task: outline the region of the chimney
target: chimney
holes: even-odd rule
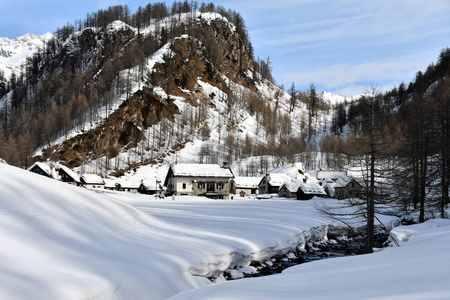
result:
[[[222,167],[222,168],[226,169],[229,168],[228,163],[229,162],[224,161]]]

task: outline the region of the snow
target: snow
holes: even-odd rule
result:
[[[104,182],[102,178],[99,175],[95,174],[82,174],[80,180],[82,180],[82,182],[84,182],[88,184],[104,184]]]
[[[257,188],[259,183],[261,182],[262,177],[237,177],[233,178],[234,185],[238,188]]]
[[[233,176],[229,168],[223,168],[216,164],[176,164],[171,167],[174,175],[177,176],[201,177],[225,177],[229,178],[233,177]]]
[[[55,37],[49,33],[39,36],[29,33],[23,36],[17,37],[14,39],[9,39],[4,37],[0,37],[0,70],[4,71],[6,79],[10,78],[12,73],[19,73],[22,64],[25,62],[26,58],[31,56],[39,49],[43,49],[46,42]]]
[[[371,255],[329,259],[301,265],[287,269],[282,274],[268,277],[225,282],[221,273],[226,272],[237,277],[255,270],[248,265],[253,259],[269,264],[274,255],[283,253],[289,256],[302,246],[307,238],[320,240],[325,238],[327,221],[313,208],[317,203],[330,202],[335,200],[316,198],[310,201],[299,201],[280,198],[263,200],[246,199],[232,200],[213,200],[196,197],[179,197],[163,200],[144,195],[102,190],[94,191],[71,185],[0,163],[0,237],[2,244],[0,251],[0,299],[165,299],[172,296],[176,299],[298,299],[299,295],[306,299],[331,299],[392,298],[409,299],[450,298],[450,288],[445,280],[435,280],[450,276],[450,220],[433,220],[424,224],[394,229],[393,234],[402,246],[392,247]],[[382,221],[387,225],[397,218],[385,217]],[[217,278],[213,285],[206,277]]]
[[[449,248],[450,250],[450,220],[432,220],[423,224],[397,228],[393,229],[393,235],[402,242],[400,247],[392,247],[370,255],[355,256],[323,260],[300,265],[285,270],[282,274],[259,278],[245,279],[218,284],[179,294],[169,299],[300,299],[446,299],[450,299],[450,286],[447,280],[450,275]]]

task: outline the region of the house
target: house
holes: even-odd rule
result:
[[[55,169],[56,169],[58,176],[59,179],[64,182],[67,183],[78,186],[81,185],[80,177],[73,171],[69,168],[63,165],[59,164],[60,165],[57,165]]]
[[[140,182],[138,179],[124,178],[116,178],[112,179],[108,178],[102,179],[105,183],[104,188],[108,190],[124,191],[127,192],[134,193],[138,193]]]
[[[280,197],[293,198],[295,197],[298,200],[307,200],[311,199],[316,196],[321,197],[326,196],[326,193],[322,187],[317,180],[312,179],[306,176],[302,179],[293,179],[290,181],[286,182],[280,187],[279,194]]]
[[[220,199],[226,199],[229,197],[230,189],[230,180],[234,177],[230,169],[226,167],[221,167],[217,164],[178,164],[170,166],[163,185],[167,187],[167,194],[198,196],[205,196],[209,198]]]
[[[258,189],[258,185],[261,181],[261,177],[236,177],[231,180],[231,193],[241,195],[241,197],[243,197],[247,195],[258,194],[259,190]]]
[[[57,178],[57,175],[54,168],[44,163],[40,162],[35,162],[28,170],[28,171],[47,177],[55,179]]]
[[[291,177],[290,176],[286,174],[274,173],[267,173],[261,180],[259,184],[258,183],[259,194],[271,194],[276,193],[278,194],[280,187],[286,182],[291,181]]]
[[[151,178],[149,179],[145,178],[147,179],[142,179],[138,188],[138,192],[142,194],[146,194],[151,195],[157,194],[163,191],[164,189],[162,185],[161,186],[161,181],[156,178]]]
[[[105,189],[105,183],[104,181],[99,175],[95,174],[82,174],[80,178],[81,185],[88,187]]]
[[[280,197],[291,198],[297,198],[297,192],[300,187],[300,185],[302,181],[298,179],[293,179],[293,180],[283,183],[281,187],[280,188],[278,193]]]
[[[52,163],[49,165],[45,163],[39,162],[35,162],[28,170],[35,173],[67,183],[75,185],[80,185],[80,179],[78,175],[73,171],[69,168],[61,164],[56,163]]]
[[[320,182],[312,178],[308,178],[306,175],[305,177],[301,182],[299,188],[297,192],[297,200],[307,200],[311,199],[316,196],[319,197],[323,197],[327,195],[323,187],[318,183]]]
[[[329,197],[338,198],[336,199],[357,198],[362,195],[363,189],[362,185],[353,177],[349,176],[341,176],[333,180],[327,179],[322,182],[324,182],[323,187]]]
[[[274,169],[268,172],[261,180],[258,186],[260,194],[269,194],[278,193],[281,187],[285,182],[289,182],[293,179],[302,179],[305,173],[305,170],[301,162],[296,162],[298,163],[294,163],[278,168]]]

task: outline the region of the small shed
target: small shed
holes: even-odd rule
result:
[[[246,195],[258,194],[259,190],[258,189],[258,185],[261,181],[261,177],[236,177],[231,180],[231,193],[241,195],[241,197],[248,196]]]
[[[88,187],[104,189],[105,187],[105,183],[104,181],[99,175],[95,174],[82,174],[80,178],[80,181],[82,185]]]

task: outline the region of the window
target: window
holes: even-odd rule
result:
[[[218,182],[220,183],[217,183],[217,189],[223,189],[224,185],[222,182]]]
[[[182,186],[183,189],[186,189],[186,183],[183,183]]]
[[[205,189],[205,183],[199,182],[198,185],[198,189]]]

